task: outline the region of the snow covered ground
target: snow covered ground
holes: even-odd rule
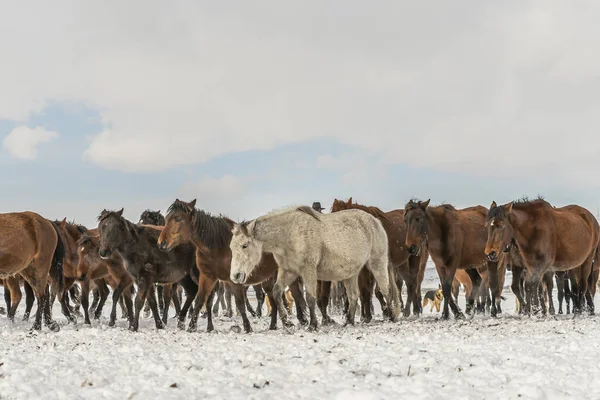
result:
[[[31,322],[10,323],[0,316],[0,399],[43,399],[143,399],[160,398],[285,399],[306,398],[349,399],[433,398],[472,399],[519,399],[600,398],[600,386],[596,384],[600,371],[600,318],[584,316],[574,321],[571,315],[541,318],[516,317],[514,310],[514,297],[508,289],[503,306],[504,312],[498,320],[483,315],[462,321],[440,321],[436,312],[430,313],[428,306],[419,320],[403,320],[397,323],[383,322],[380,315],[368,326],[321,328],[319,333],[309,333],[298,327],[293,335],[284,331],[268,331],[268,318],[251,319],[254,330],[252,334],[235,333],[229,329],[234,323],[241,324],[241,318],[218,317],[215,324],[217,332],[205,334],[206,321],[201,319],[201,332],[192,334],[176,330],[174,321],[170,320],[167,329],[157,332],[151,319],[143,319],[139,333],[128,332],[126,321],[120,320],[114,329],[107,326],[107,307],[102,318],[91,326],[67,324],[56,303],[52,312],[61,325],[60,332],[54,333],[45,328],[41,332],[29,333]],[[459,303],[464,310],[464,296],[461,292]]]

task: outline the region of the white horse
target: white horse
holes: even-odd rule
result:
[[[279,267],[277,278],[273,291],[282,323],[285,327],[294,326],[287,320],[287,314],[282,299],[283,290],[299,276],[303,279],[307,294],[307,300],[310,310],[310,321],[309,330],[317,330],[317,321],[315,311],[315,300],[317,293],[317,280],[332,281],[341,281],[345,284],[349,305],[345,325],[350,324],[354,325],[354,318],[359,292],[358,279],[359,273],[365,265],[372,273],[381,291],[391,308],[391,321],[397,321],[399,298],[395,282],[390,282],[388,267],[388,240],[387,235],[380,221],[364,211],[355,209],[326,214],[318,213],[308,206],[296,206],[266,214],[251,221],[233,224],[233,235],[230,245],[232,256],[230,277],[233,282],[241,284],[245,283],[262,256],[263,251],[273,253]],[[391,297],[395,302],[392,307]]]

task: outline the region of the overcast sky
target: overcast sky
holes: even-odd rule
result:
[[[143,208],[165,209],[176,197],[187,200],[198,197],[198,207],[236,219],[252,218],[278,207],[321,201],[328,209],[334,198],[347,198],[386,209],[402,207],[411,196],[465,206],[543,194],[553,205],[582,204],[596,214],[600,201],[600,3],[592,1],[417,2],[413,1],[200,2],[196,1],[63,1],[5,2],[0,11],[0,138],[0,212],[34,210],[49,218],[69,217],[92,226],[102,208],[125,208],[125,216],[136,221]]]

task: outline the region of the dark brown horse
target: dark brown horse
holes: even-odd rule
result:
[[[154,210],[146,209],[140,216],[138,223],[144,225],[165,226],[165,219],[160,210]],[[180,311],[180,304],[182,303],[181,292],[178,288],[176,283],[168,285],[167,289],[174,296],[172,297],[177,317]],[[156,293],[157,291],[158,306],[160,310],[164,310],[164,298],[165,296],[163,292],[165,285],[155,285]],[[144,308],[144,317],[147,318],[150,314],[151,310],[147,301]]]
[[[173,252],[177,247],[191,242],[195,246],[196,263],[200,273],[199,288],[195,306],[188,330],[193,331],[197,329],[197,319],[200,311],[214,289],[218,281],[231,283],[230,287],[234,295],[236,305],[242,317],[245,331],[252,331],[246,312],[244,296],[245,286],[234,284],[230,279],[231,252],[230,245],[232,234],[233,221],[223,216],[213,216],[201,210],[195,209],[196,199],[188,203],[176,199],[167,211],[165,227],[157,241],[158,246],[168,252]],[[278,266],[271,253],[264,253],[261,262],[252,275],[248,280],[247,285],[253,285],[261,283],[270,300],[271,304],[276,304],[273,295],[273,287]],[[290,286],[296,302],[301,301],[306,303],[296,282]],[[206,305],[208,317],[207,331],[213,331],[211,301]],[[277,319],[277,312],[272,312],[270,329],[276,329]]]
[[[35,212],[0,213],[0,278],[4,279],[17,274],[21,275],[31,286],[37,299],[38,307],[36,313],[33,329],[41,331],[42,311],[44,315],[44,323],[53,331],[59,331],[60,327],[56,321],[52,320],[49,299],[48,277],[50,273],[57,285],[57,291],[61,294],[63,287],[62,274],[62,268],[64,257],[64,246],[56,229],[52,223]]]
[[[130,330],[137,331],[139,327],[139,315],[145,301],[149,301],[157,330],[164,328],[164,321],[161,320],[157,306],[154,284],[169,284],[181,281],[195,273],[195,252],[193,246],[182,244],[168,253],[160,250],[157,245],[158,238],[162,230],[160,226],[134,224],[123,217],[123,209],[116,211],[109,211],[105,210],[98,216],[99,248],[99,254],[102,259],[109,260],[113,254],[118,252],[122,259],[128,271],[134,278],[138,287],[135,303],[135,314],[133,319],[130,323]],[[194,297],[189,295],[179,317],[179,321],[185,321],[185,315]],[[165,299],[165,308],[169,305],[171,299]],[[162,312],[164,317],[167,312]]]
[[[465,318],[451,295],[452,285],[457,269],[465,269],[469,275],[473,284],[473,289],[466,310],[468,314],[472,310],[475,298],[478,294],[482,279],[476,268],[487,265],[490,276],[490,286],[492,293],[492,301],[491,312],[492,316],[497,316],[497,305],[500,301],[498,293],[497,261],[487,260],[484,252],[486,240],[485,221],[487,209],[481,206],[471,207],[459,210],[448,204],[433,207],[429,207],[430,200],[423,202],[412,199],[406,204],[404,218],[407,226],[406,245],[410,254],[419,255],[427,245],[431,257],[436,267],[442,286],[444,298],[444,309],[442,313],[443,320],[449,318],[449,305],[456,318]]]
[[[404,244],[406,240],[407,228],[404,219],[405,211],[400,209],[393,210],[385,212],[374,206],[366,206],[352,202],[352,196],[346,202],[341,200],[335,199],[331,208],[331,212],[336,212],[348,209],[359,209],[372,215],[380,220],[387,234],[390,256],[390,270],[395,269],[400,278],[406,283],[407,289],[407,300],[403,311],[405,317],[410,316],[410,309],[412,304],[414,314],[418,315],[422,313],[421,299],[421,286],[427,260],[427,250],[426,243],[420,253],[411,255]],[[369,291],[368,295],[369,299],[364,299],[370,303],[371,294]],[[382,304],[382,309],[386,309],[387,305]],[[378,297],[381,296],[380,303],[383,297],[380,293]],[[396,280],[390,279],[395,284]],[[363,301],[363,296],[361,295],[361,302]],[[361,287],[361,294],[364,290]],[[365,291],[365,298],[367,294]]]
[[[78,249],[77,242],[81,237],[87,231],[86,227],[78,224],[67,222],[66,217],[61,221],[55,220],[53,223],[59,233],[65,248],[65,254],[63,268],[63,292],[59,295],[62,313],[66,316],[69,322],[75,323],[76,319],[68,302],[69,297],[67,293],[72,287],[77,278],[77,269],[79,261]]]
[[[91,286],[90,282],[110,276],[115,285],[111,285],[113,291],[112,306],[109,323],[109,326],[114,326],[116,321],[116,311],[117,303],[123,301],[126,307],[127,315],[129,321],[133,321],[133,306],[132,297],[134,293],[133,283],[134,281],[133,276],[127,271],[119,254],[114,254],[108,259],[102,259],[99,254],[99,235],[97,229],[91,229],[77,241],[78,247],[79,262],[77,269],[77,279],[82,283],[82,306],[84,310],[85,320],[85,324],[91,324],[89,317],[89,293]],[[97,308],[93,319],[99,319],[101,310]]]
[[[570,205],[558,208],[552,206],[545,200],[539,198],[532,201],[525,199],[498,206],[495,202],[492,203],[486,221],[488,236],[485,252],[490,260],[496,260],[500,253],[514,241],[527,273],[525,284],[525,291],[528,298],[526,302],[529,305],[537,293],[540,281],[548,271],[568,271],[574,294],[574,313],[578,314],[582,312],[583,303],[587,298],[591,313],[595,312],[588,293],[588,285],[597,254],[600,237],[600,227],[595,217],[586,209],[577,205]]]

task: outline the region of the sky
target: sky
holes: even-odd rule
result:
[[[412,197],[462,207],[543,195],[552,205],[580,204],[596,214],[600,205],[600,5],[593,1],[416,2],[406,1],[201,2],[197,1],[58,1],[7,2],[0,13],[0,188],[0,212],[31,210],[51,219],[66,217],[92,227],[102,209],[125,209],[124,216],[136,222],[144,208],[165,210],[177,198],[188,201],[197,198],[197,207],[238,220],[252,218],[281,207],[320,201],[328,210],[334,198],[348,199],[387,210],[401,208]]]

